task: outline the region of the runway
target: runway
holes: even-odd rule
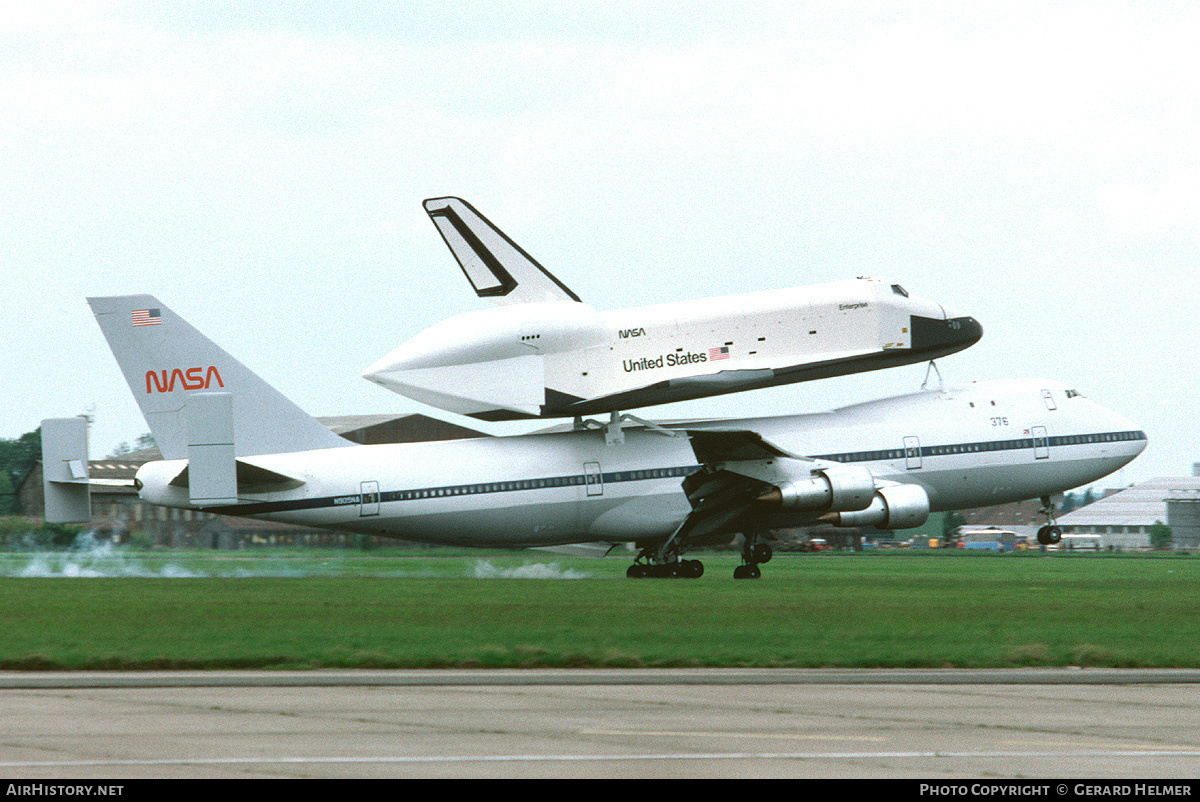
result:
[[[982,778],[1175,779],[1200,775],[1200,672],[1051,669],[996,671],[790,671],[744,670],[548,671],[413,671],[34,673],[0,672],[0,773],[9,779],[262,778],[452,778],[456,777],[571,778],[922,778],[942,781]]]

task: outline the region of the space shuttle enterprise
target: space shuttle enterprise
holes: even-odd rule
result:
[[[369,367],[363,376],[399,394],[441,409],[487,421],[572,417],[608,413],[929,361],[965,349],[982,337],[981,325],[973,318],[909,294],[901,285],[883,279],[863,278],[809,286],[608,311],[591,307],[464,200],[447,197],[427,200],[423,205],[478,296],[496,303],[493,308],[456,315],[421,332]]]

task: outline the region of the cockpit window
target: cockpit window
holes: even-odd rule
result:
[[[899,284],[894,284],[890,286],[894,294],[896,294],[907,298],[909,295],[907,291]]]
[[[1082,393],[1072,389],[1065,391],[1066,398],[1084,397]]]

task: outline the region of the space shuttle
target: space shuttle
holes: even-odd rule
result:
[[[609,413],[929,361],[965,349],[982,337],[977,320],[908,293],[901,285],[885,279],[864,277],[824,284],[607,311],[594,309],[463,199],[446,197],[426,200],[423,205],[477,295],[495,306],[454,316],[425,329],[366,369],[364,377],[404,396],[444,410],[487,421],[573,417]]]

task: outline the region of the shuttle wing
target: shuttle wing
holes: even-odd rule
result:
[[[424,207],[479,297],[501,304],[559,301],[580,301],[579,297],[469,204],[455,196],[424,200]]]
[[[631,409],[710,397],[735,392],[772,387],[799,381],[807,381],[902,364],[905,353],[874,349],[864,349],[856,352],[844,352],[833,358],[825,358],[778,367],[720,371],[713,373],[671,378],[616,393],[584,399],[547,389],[547,408],[542,414],[573,415],[599,414],[615,410]]]
[[[581,399],[547,390],[547,400],[552,408],[550,412],[561,414],[597,414],[614,410],[629,409],[707,397],[732,391],[767,386],[776,374],[769,369],[755,370],[734,370],[705,375],[681,377],[659,381],[633,389],[586,399]]]

